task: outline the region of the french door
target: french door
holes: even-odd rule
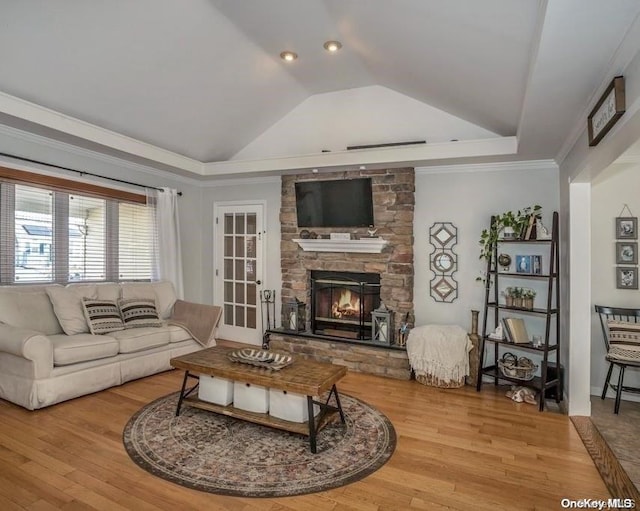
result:
[[[263,242],[264,232],[263,221],[264,205],[257,203],[218,203],[214,205],[214,302],[224,310],[218,329],[218,337],[230,340],[260,345],[262,341],[262,328],[259,293],[261,288],[263,271]]]

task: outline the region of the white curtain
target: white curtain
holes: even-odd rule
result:
[[[148,205],[154,206],[156,227],[154,279],[172,281],[177,297],[181,299],[184,297],[181,250],[178,205],[178,191],[166,187],[159,190],[147,190]]]

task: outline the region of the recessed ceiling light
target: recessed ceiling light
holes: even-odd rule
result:
[[[315,169],[312,169],[312,173],[318,173],[318,169],[317,168],[313,168]]]
[[[342,44],[338,41],[326,41],[323,46],[327,51],[331,53],[335,53],[336,52],[342,48]]]
[[[295,52],[289,51],[283,51],[280,55],[281,59],[286,60],[284,61],[290,62],[295,60],[299,57],[298,56]]]

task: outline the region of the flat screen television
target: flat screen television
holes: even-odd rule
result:
[[[374,224],[372,189],[371,178],[359,178],[355,179],[319,181],[303,181],[295,183],[297,222],[298,227],[366,227]]]

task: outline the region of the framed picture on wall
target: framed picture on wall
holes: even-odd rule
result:
[[[616,239],[638,239],[637,226],[637,217],[616,217]]]
[[[631,289],[635,290],[638,289],[638,273],[637,268],[633,267],[616,267],[616,287],[619,289]]]
[[[616,264],[638,264],[638,256],[637,252],[638,248],[638,242],[616,242]]]

